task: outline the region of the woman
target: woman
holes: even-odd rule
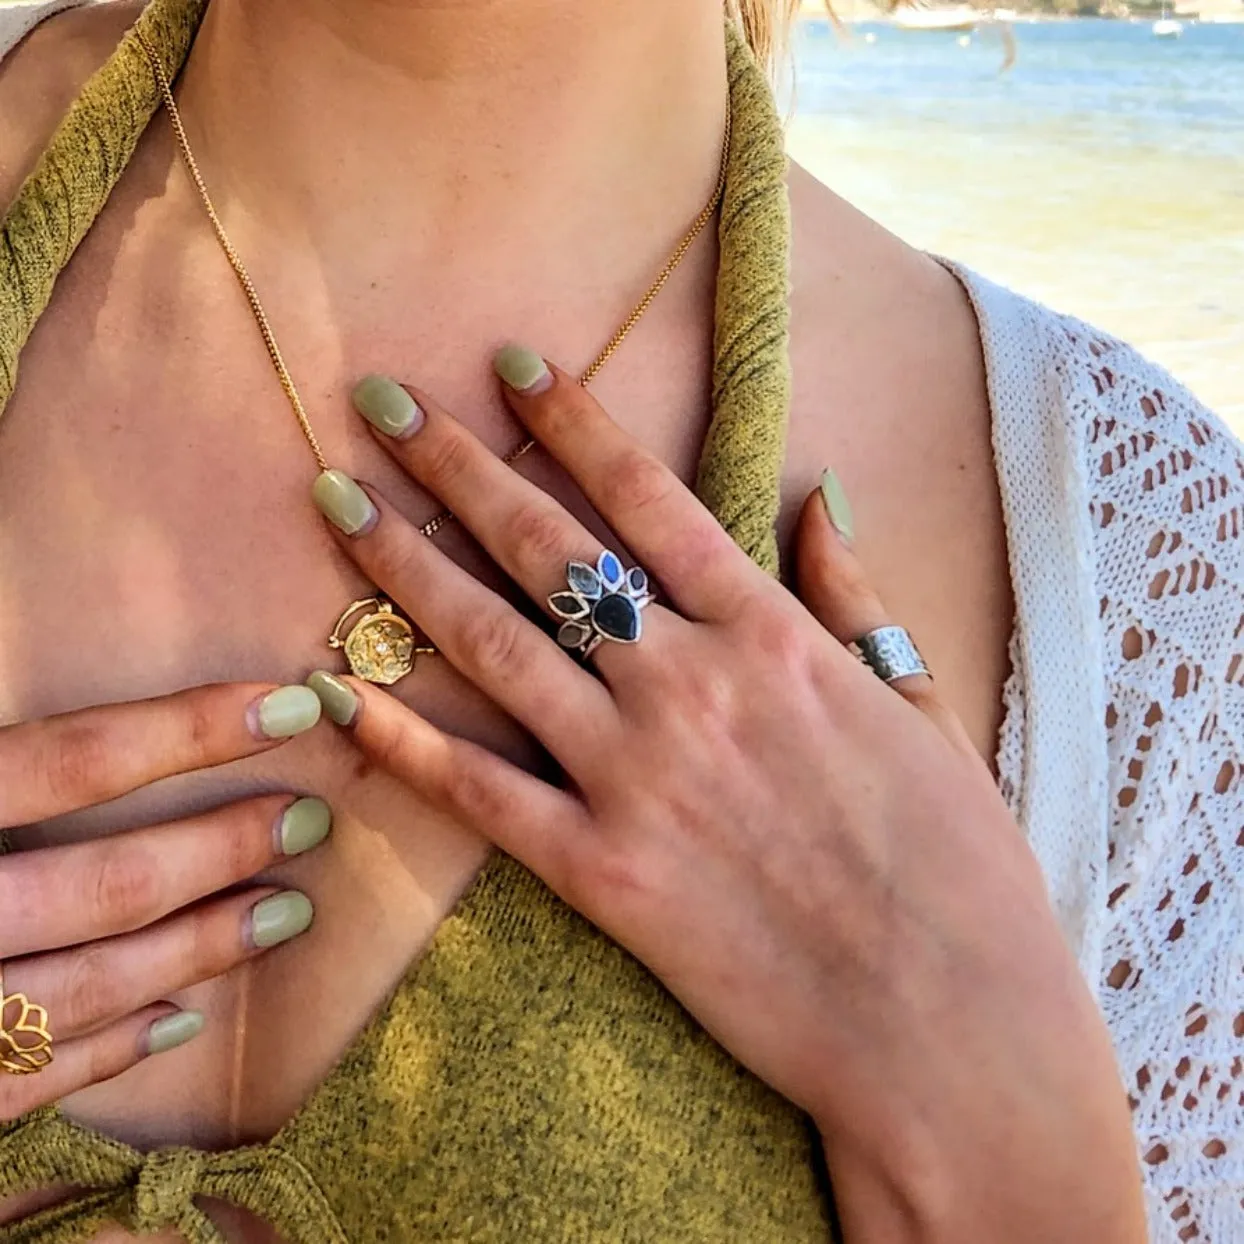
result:
[[[1120,345],[909,250],[782,161],[780,128],[760,70],[715,0],[455,6],[158,0],[93,6],[45,21],[0,69],[5,221],[2,450],[0,819],[17,849],[0,862],[0,963],[25,1020],[7,1030],[37,1069],[0,1078],[0,1223],[20,1240],[814,1240],[832,1230],[821,1144],[845,1240],[1228,1239],[1239,1220],[1236,841],[1240,803],[1234,710],[1237,446],[1188,394]],[[378,586],[437,647],[389,692],[323,668],[333,617]],[[295,421],[167,116],[156,115],[164,75],[233,253],[245,259],[300,397]],[[582,371],[664,263],[673,273],[584,392],[544,355]],[[936,690],[906,649],[859,664],[844,646],[897,619],[919,637]],[[551,638],[551,620],[587,617],[567,643],[608,636],[581,665]],[[657,602],[598,554],[622,545],[654,576]],[[371,603],[369,660],[402,630]],[[497,460],[530,433],[542,446],[512,471]],[[768,577],[786,548],[802,601]],[[747,5],[753,44],[781,14]],[[461,521],[418,531],[444,505]]]

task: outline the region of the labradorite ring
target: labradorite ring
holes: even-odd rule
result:
[[[642,610],[655,600],[646,572],[640,567],[625,569],[618,554],[606,549],[600,554],[595,566],[575,560],[568,561],[566,569],[567,587],[548,596],[548,607],[561,622],[557,635],[557,643],[568,651],[578,653],[585,661],[603,641],[635,645],[642,636]]]
[[[863,662],[869,666],[877,676],[887,683],[891,683],[897,679],[917,674],[932,676],[908,631],[900,626],[886,626],[872,630],[855,640],[853,645]]]

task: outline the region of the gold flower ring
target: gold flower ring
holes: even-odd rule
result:
[[[53,1060],[52,1041],[46,1008],[30,1002],[22,993],[6,994],[3,981],[3,965],[0,965],[0,1070],[13,1074],[31,1074],[39,1072]]]

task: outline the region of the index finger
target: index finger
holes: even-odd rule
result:
[[[153,699],[89,708],[0,729],[0,830],[28,824],[105,802],[169,776],[211,767],[261,752],[314,725],[320,716],[320,700],[307,687],[252,683],[210,684]]]
[[[675,605],[689,618],[711,621],[732,615],[742,588],[766,578],[677,475],[609,417],[591,395],[572,378],[525,347],[506,346],[493,361],[511,407],[535,437],[577,482],[587,499],[662,586]]]

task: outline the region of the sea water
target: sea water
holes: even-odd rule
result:
[[[983,29],[972,34],[907,32],[885,25],[854,25],[845,39],[818,20],[802,21],[796,34],[790,149],[795,158],[846,198],[916,245],[963,261],[991,278],[1128,339],[1187,383],[1244,434],[1244,25],[1188,24],[1179,39],[1156,39],[1149,23],[1079,19],[1014,25],[1015,63],[1003,72],[1004,46],[997,33]]]

